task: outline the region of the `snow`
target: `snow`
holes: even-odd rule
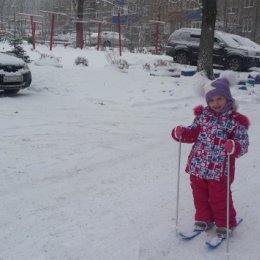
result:
[[[23,66],[24,64],[23,60],[20,59],[12,56],[11,55],[7,55],[3,53],[0,53],[0,64],[10,64]]]
[[[46,46],[36,46],[37,51],[31,50],[31,46],[24,45],[31,60],[38,61],[42,52],[60,58],[61,68],[46,64],[38,67],[33,61],[30,65],[33,80],[30,88],[20,91],[17,96],[11,97],[0,93],[1,139],[0,153],[1,157],[0,220],[0,259],[7,260],[50,260],[138,260],[227,259],[225,252],[225,244],[214,251],[207,251],[205,244],[207,236],[212,237],[214,232],[202,235],[189,242],[181,240],[176,234],[176,199],[178,156],[178,144],[172,140],[170,135],[173,127],[179,124],[188,125],[193,121],[193,108],[206,102],[194,90],[196,85],[201,84],[202,80],[196,75],[192,77],[170,77],[150,76],[149,71],[143,69],[144,64],[153,64],[160,59],[171,61],[170,57],[145,54],[122,53],[122,57],[131,65],[125,73],[108,63],[105,52],[92,49],[78,49],[55,47],[50,52]],[[244,220],[230,239],[230,259],[259,259],[259,192],[260,178],[258,173],[260,144],[259,135],[259,120],[260,86],[255,85],[253,94],[234,86],[231,90],[239,105],[239,111],[250,118],[251,126],[249,130],[250,140],[249,153],[237,160],[236,177],[232,187],[235,206],[238,214]],[[192,230],[194,210],[188,175],[183,173],[191,144],[183,144],[181,155],[180,197],[179,214],[179,230]],[[77,56],[86,57],[90,63],[88,67],[73,65]],[[247,79],[248,73],[237,73],[237,79]],[[174,65],[177,70],[188,69],[179,65]],[[1,43],[0,50],[9,48],[5,44]]]

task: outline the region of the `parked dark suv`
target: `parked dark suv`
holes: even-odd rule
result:
[[[244,45],[238,42],[233,39],[231,34],[219,31],[215,31],[214,43],[213,58],[213,63],[222,67],[236,71],[246,71],[248,68],[253,67],[258,65],[260,60],[260,49],[254,48],[251,46]],[[201,29],[185,28],[181,29],[177,30],[171,34],[168,40],[166,48],[166,54],[174,58],[177,63],[186,64],[195,64],[197,63],[199,48]]]
[[[32,80],[31,73],[27,64],[21,59],[7,54],[1,53],[0,54],[0,91],[2,90],[6,93],[10,94],[14,94],[16,93],[21,89],[26,88],[30,86]]]

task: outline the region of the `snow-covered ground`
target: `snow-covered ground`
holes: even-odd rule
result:
[[[193,119],[193,108],[201,104],[205,105],[205,100],[197,95],[193,88],[198,82],[197,77],[170,77],[150,76],[150,72],[143,68],[145,64],[153,65],[154,61],[161,59],[170,61],[170,57],[139,54],[123,53],[122,57],[131,65],[124,73],[107,62],[106,52],[91,49],[83,50],[59,47],[54,47],[51,52],[45,46],[36,46],[37,51],[31,51],[30,46],[24,45],[32,60],[37,61],[42,53],[53,55],[59,58],[62,68],[53,66],[49,63],[35,65],[34,61],[29,65],[32,72],[33,81],[30,88],[19,92],[17,96],[11,97],[0,94],[1,139],[0,152],[1,161],[0,212],[0,260],[181,260],[185,259],[200,260],[227,260],[225,244],[214,251],[208,251],[204,244],[208,237],[213,236],[214,231],[204,234],[189,242],[182,241],[176,234],[175,226],[178,153],[178,143],[173,142],[170,136],[172,128],[178,124],[189,125]],[[260,146],[259,130],[260,94],[260,85],[256,85],[254,94],[249,95],[247,91],[232,87],[232,93],[239,103],[239,111],[250,118],[250,148],[248,154],[237,160],[236,178],[232,188],[237,214],[245,219],[230,239],[230,260],[260,260],[259,246],[260,192],[259,158]],[[188,230],[192,229],[194,212],[188,176],[183,172],[191,145],[182,144],[180,192],[179,225],[181,229]],[[74,66],[74,60],[79,56],[86,57],[90,63],[88,67]],[[238,80],[247,78],[248,73],[236,73]],[[1,43],[0,51],[7,50],[7,46]],[[172,68],[183,69],[180,65]]]

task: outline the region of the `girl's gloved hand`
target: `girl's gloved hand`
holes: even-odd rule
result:
[[[174,135],[176,139],[180,139],[182,136],[184,132],[184,127],[180,125],[178,126],[176,126],[174,130]]]
[[[227,153],[227,154],[232,155],[234,154],[235,150],[235,141],[231,139],[228,139],[225,144],[225,149]]]

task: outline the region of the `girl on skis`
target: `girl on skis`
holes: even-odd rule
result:
[[[210,228],[215,224],[217,234],[221,234],[225,235],[227,231],[227,154],[230,154],[230,186],[234,180],[235,168],[235,159],[247,153],[249,144],[249,140],[247,130],[249,126],[249,121],[247,117],[237,112],[234,99],[232,98],[230,90],[230,82],[228,78],[223,77],[206,84],[204,90],[207,106],[205,107],[201,106],[194,108],[195,118],[192,124],[186,127],[180,125],[174,128],[172,132],[172,136],[176,141],[180,141],[184,143],[194,143],[190,153],[185,171],[190,174],[190,183],[194,200],[195,212],[195,228],[206,230]],[[229,189],[230,193],[229,216],[229,233],[237,225],[236,218],[236,212],[233,203],[231,190]]]

